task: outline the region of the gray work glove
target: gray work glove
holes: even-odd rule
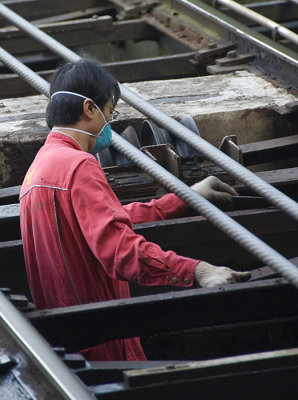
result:
[[[192,189],[207,200],[217,205],[227,206],[231,205],[232,201],[233,201],[232,196],[237,196],[238,194],[236,190],[229,185],[223,182],[214,176],[209,176],[202,181],[195,184],[191,186]]]
[[[220,267],[214,266],[206,262],[202,261],[196,266],[194,280],[196,284],[197,284],[201,287],[210,288],[223,285],[228,284],[247,281],[251,276],[251,272],[238,272],[231,269],[227,267]]]

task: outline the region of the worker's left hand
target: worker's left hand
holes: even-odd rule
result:
[[[251,276],[251,272],[237,272],[230,268],[226,267],[219,267],[215,266],[203,261],[202,261],[196,266],[194,279],[195,283],[202,287],[209,288],[215,287],[221,285],[247,281]]]
[[[232,196],[237,196],[238,194],[236,190],[229,185],[223,182],[214,176],[209,176],[202,181],[195,184],[191,186],[192,189],[207,200],[217,205],[227,206],[231,205],[233,200]]]

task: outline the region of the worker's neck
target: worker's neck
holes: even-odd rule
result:
[[[57,130],[70,136],[77,142],[82,149],[83,151],[88,152],[90,151],[94,143],[95,139],[93,137],[81,132],[76,131],[79,130],[87,132],[92,134],[94,133],[90,132],[84,124],[78,124],[80,123],[73,125],[60,125],[58,130],[57,128]]]

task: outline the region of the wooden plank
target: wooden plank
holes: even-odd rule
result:
[[[40,93],[16,74],[8,73],[0,74],[0,84],[1,82],[0,91],[0,98],[5,98],[9,97],[10,98],[35,95],[40,94]],[[51,70],[47,71],[38,72],[37,74],[47,81],[49,81],[54,71],[55,70]],[[40,117],[44,118],[44,112]]]
[[[298,345],[297,339],[298,317],[268,319],[228,324],[207,326],[200,328],[191,329],[180,332],[158,333],[148,336],[142,336],[141,340],[143,348],[148,359],[200,360],[221,357],[235,356],[236,355],[294,347]],[[254,304],[251,306],[258,306]]]
[[[198,244],[202,244],[206,242],[213,241],[222,240],[226,237],[224,233],[214,226],[202,216],[196,216],[192,217],[182,218],[162,221],[157,221],[134,225],[134,231],[139,234],[144,235],[148,241],[157,241],[162,246],[178,245],[187,241]],[[263,209],[240,210],[227,212],[227,215],[234,219],[243,226],[254,233],[260,235],[277,232],[293,231],[297,231],[297,225],[291,218],[286,216],[280,211],[274,208],[261,208]]]
[[[102,64],[103,67],[107,70],[120,82],[128,82],[145,81],[153,79],[162,79],[183,78],[198,75],[195,67],[190,61],[192,58],[193,53],[183,53],[178,55],[150,58]],[[12,97],[29,95],[38,93],[35,89],[30,86],[15,74],[4,74],[0,76],[1,89],[0,87],[0,97]],[[38,75],[47,80],[49,80],[54,70],[53,70],[39,72]]]
[[[135,192],[139,191],[137,185],[143,181],[147,184],[152,185],[153,181],[147,174],[141,172],[133,166],[126,170],[121,167],[117,167],[105,168],[104,170],[109,173],[111,186],[120,199],[121,201],[121,194],[119,197],[119,189],[121,190],[126,182],[122,180],[131,176],[139,179],[135,179],[135,187],[131,190]],[[279,188],[290,186],[294,188],[298,183],[298,167],[292,167],[294,168],[289,168],[257,172],[256,175],[272,185]],[[0,200],[1,204],[7,204],[11,203],[10,198],[15,198],[19,196],[21,185],[4,188],[0,188]],[[240,183],[235,183],[229,175],[217,173],[218,177],[222,180],[230,184],[243,195],[249,193],[249,189],[244,186]],[[119,179],[120,185],[116,185]],[[158,185],[154,189],[156,192]],[[286,187],[282,190],[285,191]],[[295,196],[298,196],[297,192]]]
[[[255,174],[284,193],[298,202],[298,192],[297,188],[298,180],[298,167],[291,167],[293,168],[287,168],[267,171],[258,172]],[[251,190],[240,183],[233,186],[241,195],[251,195]]]
[[[21,186],[22,185],[17,185],[19,186],[8,187],[10,188],[0,188],[0,205],[8,204],[12,203],[16,203],[18,202]]]
[[[237,366],[239,364],[241,371],[247,371],[253,369],[257,371],[264,368],[272,359],[272,367],[293,365],[297,364],[297,349],[293,349],[278,351],[265,352],[248,355],[204,361],[195,362],[174,360],[170,361],[141,361],[137,362],[129,361],[109,361],[89,362],[91,368],[85,368],[77,371],[76,374],[86,385],[99,385],[116,382],[121,382],[124,380],[125,386],[135,387],[145,384],[162,382],[164,377],[169,378],[168,380],[172,382],[179,379],[183,373],[191,378],[202,377],[207,375],[212,376],[216,375],[220,372],[231,373],[235,368],[238,373]],[[187,366],[193,371],[185,371]],[[152,380],[157,377],[156,382]],[[140,378],[143,378],[141,382]]]
[[[183,364],[172,365],[171,367],[166,366],[162,366],[149,369],[140,369],[124,371],[124,383],[126,387],[133,387],[153,384],[166,381],[171,382],[179,380],[184,380],[195,379],[222,374],[235,374],[248,371],[253,371],[263,369],[272,369],[293,366],[298,367],[298,348],[293,349],[245,355],[234,357],[225,358],[203,361],[191,362]]]
[[[298,167],[295,167],[291,168],[287,168],[275,170],[257,172],[256,175],[272,185],[278,187],[282,186],[286,184],[290,184],[292,185],[297,184],[298,180]]]
[[[198,259],[205,260],[216,265],[226,265],[243,269],[250,269],[253,264],[255,269],[258,266],[262,266],[257,259],[229,238],[221,231],[203,217],[198,216],[172,220],[142,224],[138,224],[134,226],[134,231],[143,236],[149,241],[155,242],[161,246],[164,251],[172,250],[181,255]],[[297,241],[297,226],[290,217],[288,217],[283,213],[273,208],[261,209],[243,210],[226,213],[240,224],[285,256],[291,258],[297,255],[296,245]],[[146,287],[145,292],[152,290]],[[138,292],[138,287],[135,287],[136,293]]]
[[[87,385],[96,385],[109,383],[118,382],[122,381],[123,377],[122,375],[124,370],[139,369],[148,368],[152,368],[182,363],[183,361],[169,361],[161,360],[155,361],[149,360],[151,361],[93,361],[89,362],[90,368],[88,369],[86,368],[76,371],[76,375]]]
[[[194,53],[192,52],[160,57],[149,58],[111,63],[105,64],[105,68],[120,82],[129,82],[144,81],[156,79],[169,79],[189,77],[197,75],[197,70],[193,63],[191,63]]]
[[[118,338],[149,335],[155,333],[178,331],[206,326],[267,319],[282,317],[289,317],[297,315],[298,291],[281,279],[256,282],[251,282],[234,285],[229,285],[211,289],[191,289],[177,292],[134,298],[109,301],[49,310],[43,310],[27,314],[31,322],[52,345],[65,347],[70,352]],[[75,332],[75,335],[69,335],[65,332]],[[90,330],[90,321],[92,321],[92,330]]]
[[[3,252],[5,250],[13,249],[15,251],[16,249],[20,249],[22,246],[22,240],[16,240],[12,241],[0,242],[0,251]]]
[[[297,394],[297,381],[298,367],[284,367],[286,368],[244,372],[240,373],[219,375],[203,378],[187,380],[179,380],[172,382],[165,382],[133,388],[127,388],[119,383],[95,386],[93,389],[96,396],[101,399],[118,400],[126,399],[135,400],[142,398],[153,398],[156,400],[170,399],[175,400],[185,400],[183,399],[197,400],[200,396],[207,400],[213,400],[216,398],[227,398],[230,400],[243,400],[260,399],[264,398],[269,399],[279,399],[284,397],[286,392],[287,400],[296,400]]]
[[[31,301],[32,299],[27,279],[24,257],[22,244],[22,240],[17,240],[13,241],[0,242],[0,255],[1,259],[0,266],[0,284],[2,287],[6,287],[10,288],[13,293],[20,293],[26,295]]]
[[[139,191],[139,187],[140,183],[151,186],[154,182],[147,174],[141,172],[133,166],[126,170],[121,167],[117,167],[105,168],[104,170],[109,173],[111,187],[121,200],[122,200],[121,190],[123,193],[125,189],[125,178],[134,177],[135,182],[134,187],[130,190],[135,193]],[[257,172],[256,175],[284,192],[292,188],[296,194],[294,198],[298,197],[298,192],[295,187],[298,183],[298,167],[289,168]],[[0,188],[0,204],[3,205],[17,202],[21,186],[19,185],[5,188]],[[251,194],[250,190],[240,183],[236,183],[231,176],[217,172],[217,176],[222,180],[232,185],[242,195]],[[152,191],[156,192],[159,186],[156,183]],[[129,180],[131,186],[134,183],[132,178]],[[198,180],[202,178],[201,175]]]
[[[21,235],[20,230],[20,226],[19,217],[15,218],[10,218],[5,222],[4,223],[2,219],[1,225],[0,236],[0,243],[16,240],[20,239]],[[1,249],[5,249],[5,245],[1,245]]]
[[[142,235],[147,240],[156,243],[161,246],[163,250],[172,250],[181,255],[198,259],[202,259],[217,265],[229,265],[239,269],[256,268],[262,266],[258,260],[239,245],[230,239],[221,231],[203,217],[199,216],[181,218],[133,225],[135,233]],[[283,213],[273,208],[265,209],[239,210],[226,213],[243,226],[290,259],[297,255],[297,224]],[[0,219],[0,241],[16,240],[20,239],[19,217],[13,212],[11,216],[3,215]],[[3,262],[9,262],[12,268],[18,267],[15,260],[5,253],[5,242],[2,246]],[[155,288],[142,288],[142,293],[149,292]],[[139,291],[139,287],[135,286],[133,290],[136,296]],[[0,213],[2,207],[6,210],[5,206],[0,206]]]
[[[70,2],[62,2],[59,0],[38,0],[40,1],[32,0],[11,0],[2,2],[12,10],[26,19],[32,21],[39,19],[53,16],[53,12],[57,11],[57,14],[62,14],[73,11],[83,9],[98,7],[102,8],[104,11],[109,5],[109,10],[111,7],[109,2],[101,0],[73,0]],[[7,26],[8,22],[4,19],[0,18],[0,26]]]
[[[104,17],[82,19],[82,20],[62,22],[42,25],[38,27],[46,33],[69,48],[74,48],[82,46],[87,46],[98,44],[107,44],[111,42],[130,40],[153,40],[160,41],[159,32],[141,19],[126,21],[114,22],[110,16],[102,16]],[[18,57],[22,61],[21,55],[45,52],[45,46],[17,29],[5,29],[0,29],[1,39],[1,46],[12,54]],[[101,57],[101,62],[108,61]]]
[[[72,11],[61,14],[56,15],[52,15],[47,17],[36,19],[32,22],[36,25],[44,24],[53,23],[72,20],[82,19],[90,17],[98,18],[100,16],[109,16],[115,12],[114,7],[109,3],[105,6],[98,6],[87,8]]]
[[[15,204],[1,205],[0,208],[0,212],[1,220],[2,222],[9,221],[16,219],[19,219],[20,215],[19,206],[18,202],[17,204],[13,203]]]
[[[270,267],[263,267],[261,268],[255,269],[254,272],[251,277],[250,281],[253,281],[263,279],[273,278],[277,277],[278,274]],[[298,262],[298,257],[297,257],[294,259],[295,261],[296,266]]]
[[[241,145],[239,147],[242,151],[243,155],[243,159],[244,165],[248,166],[261,163],[283,159],[287,158],[296,157],[298,152],[298,135],[289,136],[280,138],[263,141]]]

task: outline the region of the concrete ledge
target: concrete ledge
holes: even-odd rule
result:
[[[283,115],[279,110],[296,100],[295,96],[288,93],[285,89],[277,88],[271,83],[247,71],[239,71],[232,74],[161,81],[150,81],[126,84],[127,87],[151,102],[158,108],[178,120],[186,114],[192,115],[197,123],[201,136],[217,147],[225,135],[234,134],[238,136],[238,145],[293,134],[297,119],[290,114]],[[1,100],[0,111],[0,187],[6,187],[20,184],[27,169],[46,137],[48,130],[44,118],[44,114],[48,100],[44,95],[19,98],[12,98]],[[146,117],[120,100],[118,107],[122,119],[113,126],[115,130],[121,132],[129,123],[140,129],[141,121]]]

